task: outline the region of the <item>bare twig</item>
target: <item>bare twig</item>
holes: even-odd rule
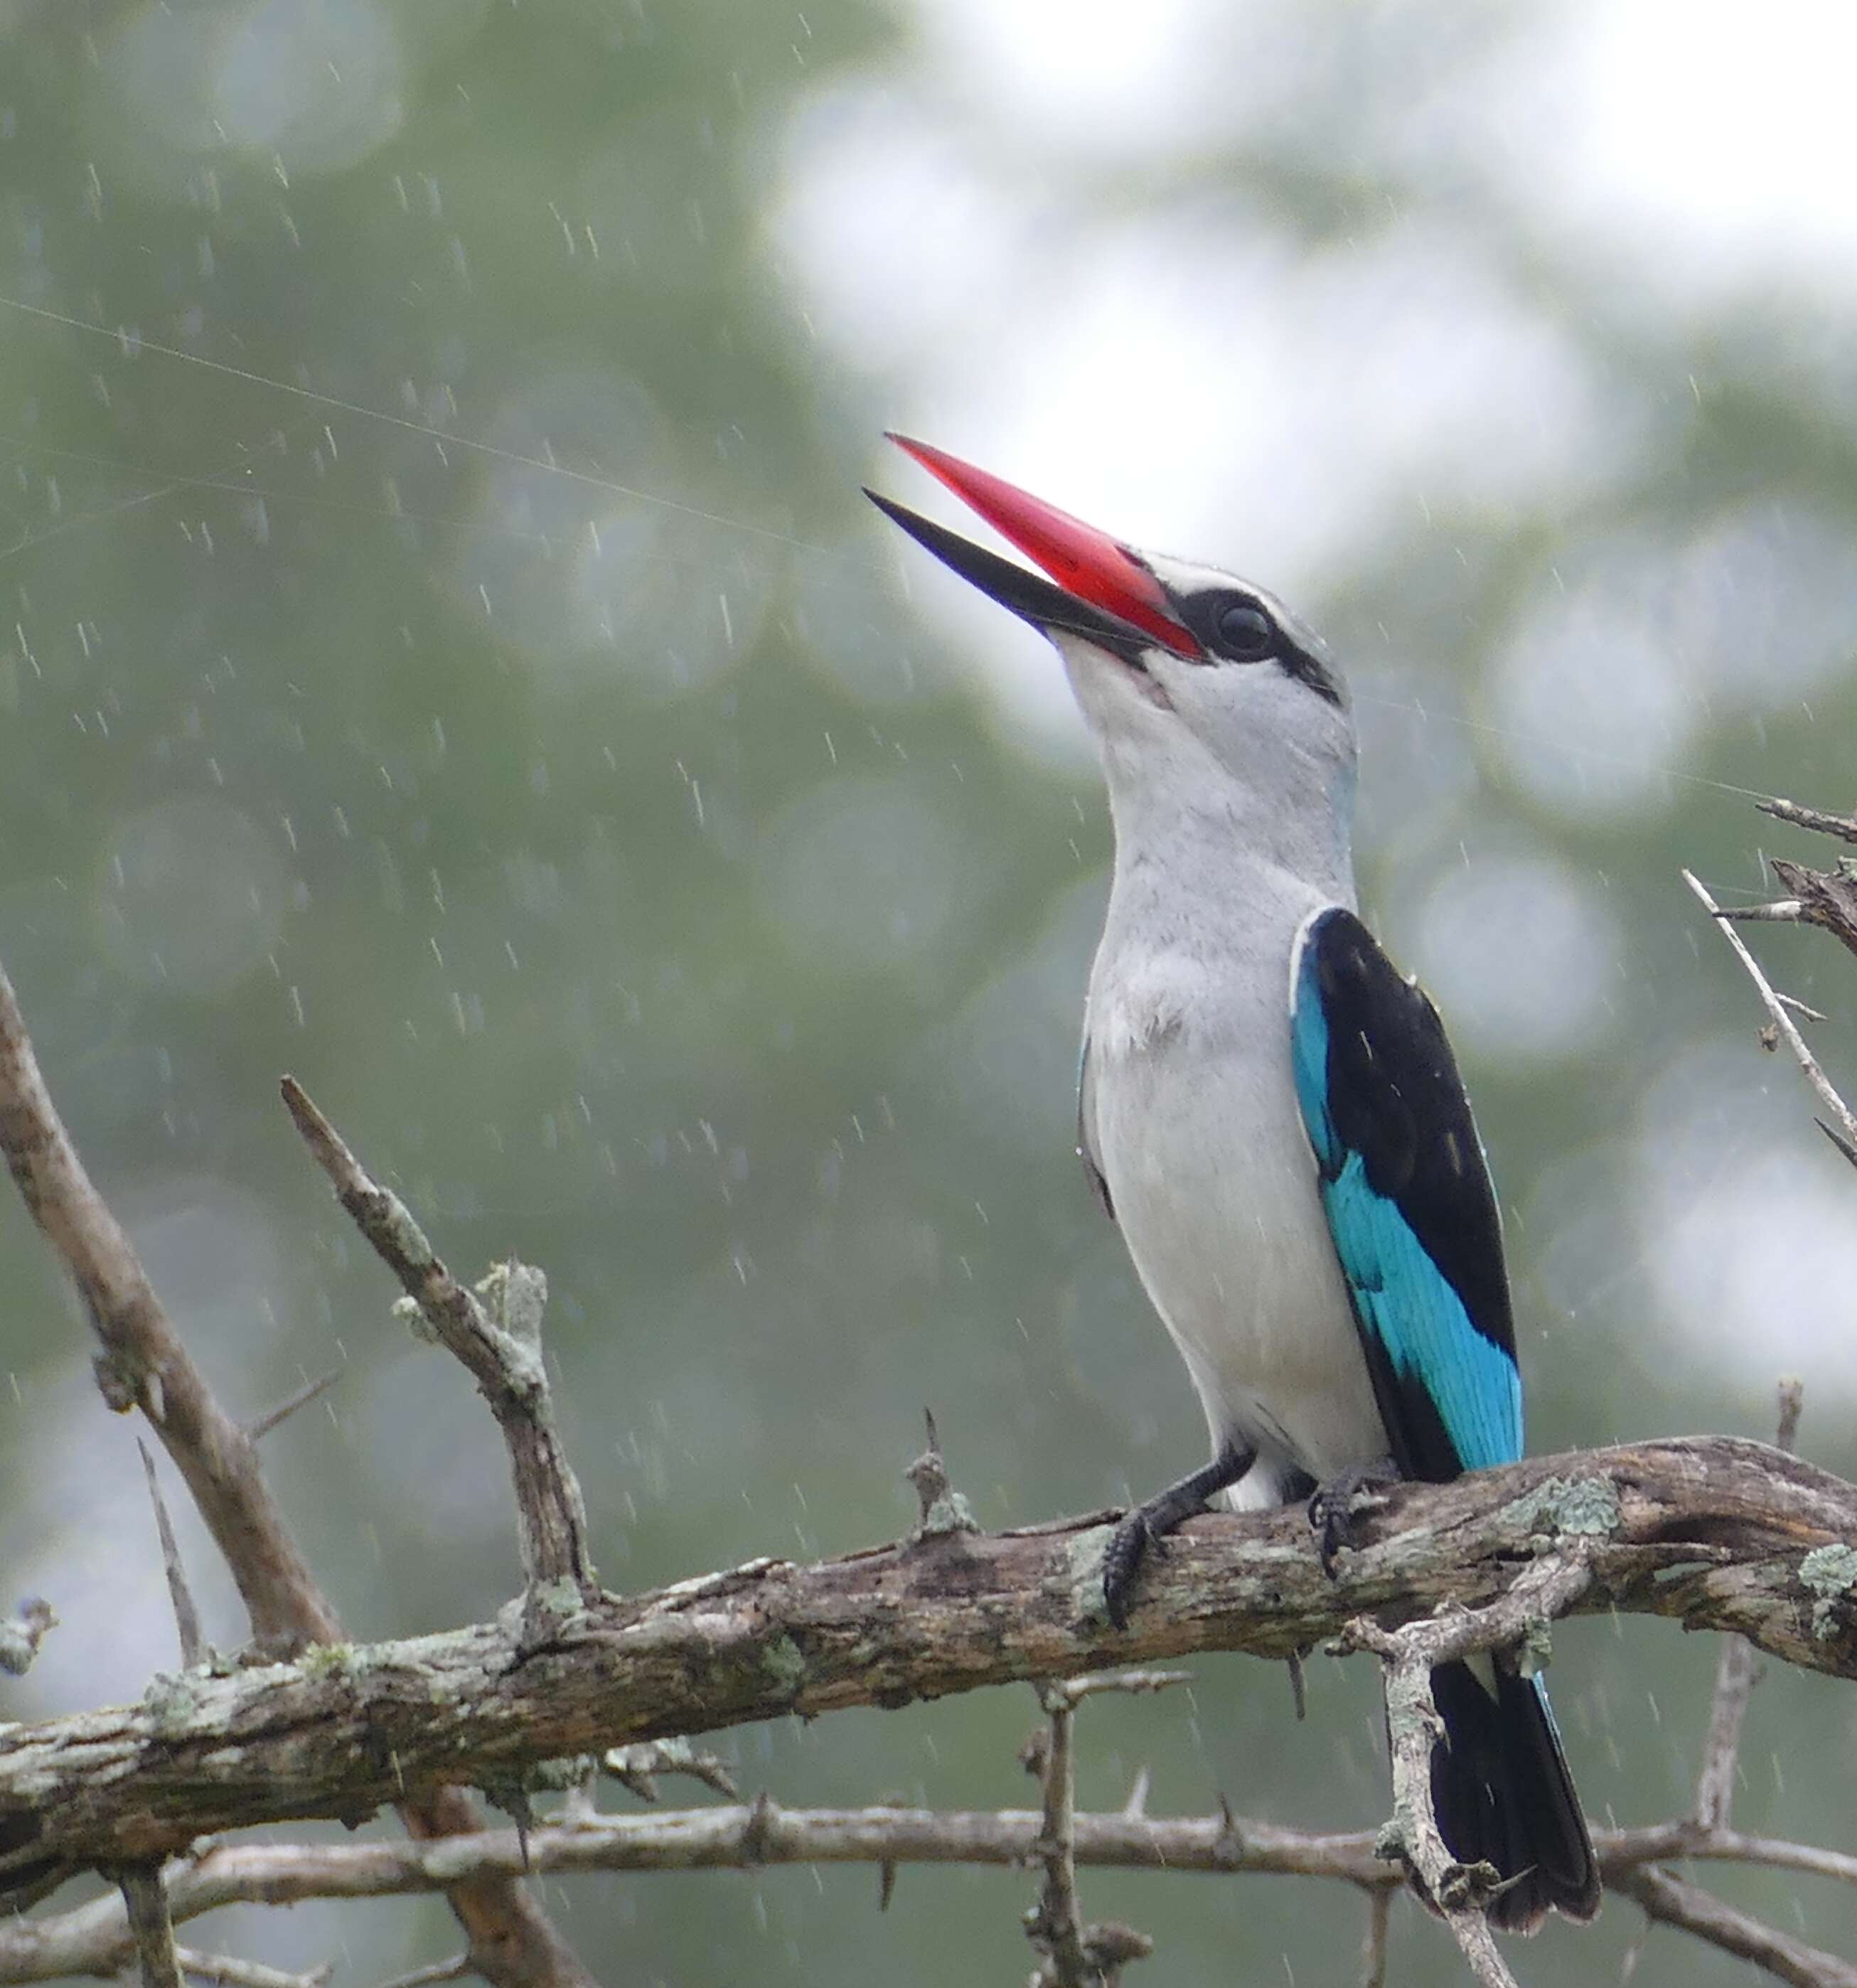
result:
[[[340,1378],[344,1368],[338,1367],[302,1385],[276,1406],[252,1421],[247,1427],[247,1434],[255,1443],[303,1408],[317,1399]]]
[[[492,1410],[509,1449],[517,1506],[523,1571],[530,1598],[566,1583],[565,1608],[597,1591],[579,1486],[558,1438],[540,1341],[545,1284],[540,1273],[513,1263],[500,1266],[475,1293],[452,1276],[402,1201],[369,1176],[337,1131],[293,1078],[281,1080],[282,1099],[311,1154],[329,1178],[342,1205],[403,1287],[435,1337],[467,1368]]]
[[[1720,909],[1705,886],[1687,868],[1680,872],[1685,881],[1716,922],[1754,982],[1775,1027],[1835,1124],[1828,1128],[1843,1148],[1857,1150],[1857,1118],[1828,1079],[1787,1009],[1733,925],[1721,918]]]
[[[18,1604],[12,1617],[0,1623],[0,1670],[14,1676],[24,1675],[35,1661],[44,1637],[59,1621],[49,1604],[43,1598],[32,1596],[23,1598]]]
[[[1730,1821],[1742,1723],[1759,1672],[1754,1651],[1744,1638],[1733,1635],[1723,1639],[1703,1764],[1699,1777],[1694,1815],[1698,1827],[1706,1833],[1726,1829]],[[1778,1446],[1788,1452],[1794,1450],[1803,1400],[1803,1384],[1795,1378],[1781,1381],[1778,1391]]]
[[[1760,811],[1782,821],[1818,832],[1827,833],[1857,844],[1857,816],[1842,816],[1798,804],[1778,797],[1756,803]]]
[[[166,1580],[176,1621],[182,1667],[190,1670],[202,1661],[204,1647],[198,1612],[185,1577],[177,1542],[160,1486],[153,1460],[147,1445],[138,1437],[137,1444],[154,1510]]]
[[[139,1961],[143,1988],[183,1988],[180,1963],[162,1876],[158,1865],[125,1867],[117,1876],[126,1910],[127,1929]]]
[[[1792,1988],[1857,1988],[1857,1966],[1779,1932],[1732,1908],[1713,1895],[1652,1866],[1645,1866],[1610,1882],[1640,1905],[1652,1919],[1686,1930],[1722,1950],[1753,1963]]]

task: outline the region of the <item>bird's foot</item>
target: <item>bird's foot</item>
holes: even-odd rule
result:
[[[1128,1512],[1117,1526],[1105,1553],[1103,1577],[1104,1601],[1111,1622],[1119,1630],[1126,1627],[1131,1591],[1144,1559],[1183,1520],[1203,1508],[1211,1496],[1237,1483],[1256,1461],[1255,1451],[1226,1448],[1206,1465]]]
[[[1337,1554],[1343,1548],[1355,1547],[1357,1520],[1384,1505],[1384,1491],[1401,1480],[1398,1468],[1389,1456],[1365,1466],[1352,1467],[1317,1488],[1310,1498],[1307,1508],[1309,1521],[1319,1536],[1319,1556],[1324,1574],[1334,1578]]]

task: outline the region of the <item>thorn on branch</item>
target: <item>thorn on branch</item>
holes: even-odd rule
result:
[[[137,1444],[154,1510],[167,1587],[175,1617],[183,1669],[192,1669],[203,1661],[204,1645],[198,1612],[186,1580],[177,1541],[161,1493],[153,1459],[145,1443],[138,1437]]]
[[[912,1544],[955,1533],[977,1532],[980,1530],[964,1496],[952,1488],[932,1410],[925,1410],[927,1441],[926,1449],[906,1467],[905,1473],[915,1489],[920,1510],[919,1523],[912,1537]]]
[[[1298,1723],[1304,1722],[1307,1716],[1306,1681],[1304,1667],[1304,1652],[1300,1650],[1292,1652],[1286,1661],[1289,1675],[1295,1718]]]
[[[757,1792],[751,1804],[740,1836],[740,1854],[744,1866],[759,1866],[766,1861],[770,1834],[778,1812],[772,1797],[763,1789]]]
[[[1790,1453],[1794,1452],[1803,1407],[1804,1382],[1797,1376],[1788,1376],[1781,1378],[1777,1388],[1777,1446]]]
[[[315,1380],[306,1381],[282,1401],[247,1425],[246,1435],[255,1443],[296,1412],[321,1396],[340,1378],[344,1368],[338,1367]]]
[[[58,1620],[49,1603],[42,1598],[35,1596],[22,1598],[11,1618],[0,1623],[0,1670],[15,1676],[25,1675],[35,1661],[44,1636],[58,1625]]]

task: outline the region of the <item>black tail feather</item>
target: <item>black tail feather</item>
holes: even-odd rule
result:
[[[1446,1732],[1432,1759],[1432,1795],[1441,1833],[1453,1855],[1463,1864],[1488,1861],[1508,1884],[1489,1906],[1491,1922],[1505,1932],[1532,1932],[1552,1908],[1579,1922],[1592,1919],[1599,1907],[1600,1884],[1592,1847],[1544,1693],[1538,1682],[1496,1665],[1493,1694],[1466,1663],[1453,1663],[1432,1672],[1433,1694]]]

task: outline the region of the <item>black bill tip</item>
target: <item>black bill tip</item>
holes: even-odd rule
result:
[[[864,493],[880,511],[945,566],[989,597],[1044,632],[1064,631],[1080,636],[1132,663],[1151,643],[1143,631],[1030,571],[864,485]]]

